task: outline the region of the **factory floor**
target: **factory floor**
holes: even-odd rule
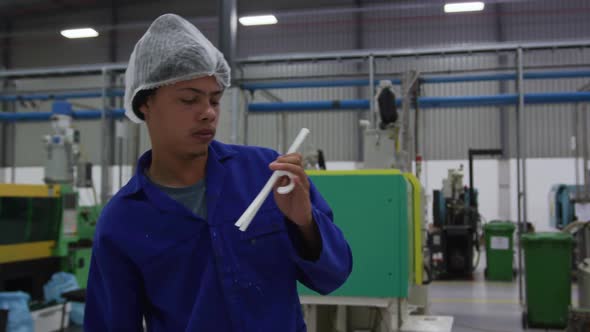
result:
[[[481,261],[471,281],[435,281],[429,286],[430,313],[434,315],[454,316],[453,332],[515,332],[524,331],[521,326],[522,311],[519,301],[518,278],[511,282],[495,282],[485,281],[484,274],[485,261]],[[572,303],[577,304],[577,287],[574,283],[572,290]],[[526,331],[564,331],[562,330],[532,329]]]

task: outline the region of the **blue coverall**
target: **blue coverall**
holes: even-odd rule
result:
[[[207,219],[203,220],[151,184],[144,174],[151,161],[151,151],[146,152],[139,160],[136,174],[106,205],[98,223],[94,241],[85,315],[85,332],[140,331],[144,316],[149,331],[190,331],[297,332],[306,330],[296,287],[297,281],[322,294],[328,294],[342,285],[352,271],[352,253],[343,235],[334,223],[331,209],[311,183],[310,193],[313,217],[321,236],[321,252],[317,260],[306,260],[302,255],[303,242],[297,226],[285,218],[270,195],[246,232],[241,232],[234,224],[272,174],[267,165],[279,156],[276,152],[265,148],[228,145],[214,141],[210,144],[206,170]]]

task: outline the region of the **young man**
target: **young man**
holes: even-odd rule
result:
[[[87,295],[84,331],[141,331],[144,317],[149,331],[270,331],[306,331],[295,284],[299,281],[322,294],[330,293],[344,283],[352,269],[351,251],[341,232],[334,224],[331,210],[304,174],[301,154],[280,155],[270,149],[228,145],[213,140],[220,113],[219,102],[224,90],[229,84],[229,68],[221,53],[191,24],[178,16],[167,14],[156,19],[134,48],[126,75],[125,105],[127,117],[136,122],[146,121],[153,148],[140,158],[135,176],[111,200],[103,211],[96,232]],[[284,170],[295,174],[295,189],[285,196],[277,193],[267,199],[246,232],[241,232],[234,224],[263,186],[274,170]],[[289,179],[283,178],[278,185],[285,185]]]

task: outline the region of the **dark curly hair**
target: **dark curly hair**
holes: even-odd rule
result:
[[[151,89],[141,90],[137,92],[132,102],[132,107],[133,111],[138,118],[145,121],[143,113],[140,111],[140,107],[145,104],[150,96],[154,95],[157,89],[158,88],[155,88]]]

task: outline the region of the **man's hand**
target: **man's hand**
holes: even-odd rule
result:
[[[293,190],[287,194],[278,194],[277,188],[288,184],[290,179],[286,176],[281,177],[274,188],[274,198],[277,205],[286,218],[297,225],[304,241],[303,247],[299,253],[305,259],[315,261],[320,257],[322,246],[322,240],[317,226],[312,216],[312,209],[310,197],[310,184],[302,164],[302,158],[301,154],[295,153],[279,157],[276,161],[270,164],[270,169],[274,171],[280,170],[292,173],[295,177],[290,180],[295,184]]]
[[[298,153],[285,155],[280,157],[274,162],[269,165],[270,169],[274,171],[280,170],[290,172],[295,176],[292,180],[295,186],[293,190],[287,194],[278,194],[276,188],[289,184],[289,177],[284,176],[278,180],[274,188],[274,198],[277,205],[283,214],[290,220],[301,227],[311,226],[313,222],[311,204],[309,192],[310,186],[309,182],[302,165],[302,156]]]

